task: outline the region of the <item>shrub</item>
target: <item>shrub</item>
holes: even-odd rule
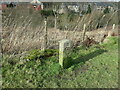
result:
[[[74,12],[73,13],[72,11],[68,13],[68,17],[67,17],[70,22],[72,22],[74,19],[74,15],[75,17]]]
[[[35,50],[37,49],[29,51],[27,55],[26,55],[24,59],[35,60],[39,58],[43,53],[41,50]]]
[[[92,12],[91,7],[89,4],[88,7],[87,14],[90,14]]]
[[[29,51],[27,55],[26,55],[24,59],[32,60],[36,60],[41,58],[42,59],[46,59],[44,58],[50,57],[57,54],[58,52],[58,50],[48,49],[44,51],[38,50],[40,49],[37,49]]]
[[[83,10],[81,13],[82,15],[86,14],[86,11]]]
[[[53,16],[54,14],[52,10],[42,10],[41,13],[42,16],[48,17],[49,16]]]
[[[110,12],[110,11],[108,7],[106,7],[104,11],[103,10],[104,14],[106,14]]]
[[[45,49],[44,55],[46,56],[50,56],[58,54],[58,51],[60,50],[54,49],[47,49],[46,51]]]

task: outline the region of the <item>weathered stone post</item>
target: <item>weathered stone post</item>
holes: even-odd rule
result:
[[[84,24],[83,29],[83,37],[82,41],[84,41],[86,32],[86,24]]]
[[[72,41],[65,39],[60,41],[59,42],[59,64],[63,67],[65,67],[69,61],[65,61],[64,59],[65,55],[66,57],[68,56],[64,53],[67,51],[72,47]]]

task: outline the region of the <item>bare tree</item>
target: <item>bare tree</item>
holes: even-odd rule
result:
[[[83,29],[83,42],[84,42],[86,31],[86,24],[84,24]]]
[[[53,12],[55,17],[54,24],[54,28],[57,29],[57,10],[56,6],[53,8]]]

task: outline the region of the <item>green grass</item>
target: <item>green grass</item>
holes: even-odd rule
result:
[[[114,37],[111,37],[109,42],[105,44],[97,45],[91,47],[87,49],[83,47],[79,47],[74,50],[70,53],[70,55],[72,59],[72,64],[69,68],[65,69],[61,68],[59,64],[58,63],[58,55],[54,55],[50,57],[42,59],[32,59],[21,64],[20,63],[20,58],[15,57],[17,58],[8,59],[9,56],[5,56],[3,59],[2,73],[3,77],[3,87],[8,88],[19,88],[17,87],[24,88],[117,88],[118,86],[118,41],[117,43],[118,38]],[[11,64],[10,60],[15,62],[15,64]]]

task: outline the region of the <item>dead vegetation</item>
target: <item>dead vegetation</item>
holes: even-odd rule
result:
[[[96,41],[92,38],[87,37],[85,41],[84,40],[83,45],[89,48],[91,46],[97,44],[98,44],[100,43]]]
[[[43,48],[44,36],[44,21],[43,17],[40,16],[38,12],[35,12],[30,15],[28,10],[22,8],[25,8],[25,6],[23,6],[12,10],[8,10],[4,12],[3,13],[3,22],[2,37],[3,39],[1,40],[3,45],[2,46],[3,53],[14,53],[16,54],[33,49],[41,49]],[[82,33],[83,25],[87,22],[87,30],[86,34],[88,37],[84,42],[84,44],[88,47],[99,42],[103,42],[104,38],[105,38],[109,35],[107,34],[109,30],[105,29],[103,23],[103,28],[97,29],[93,31],[90,31],[92,27],[94,29],[96,28],[98,24],[97,16],[102,16],[102,14],[98,13],[96,13],[97,17],[93,16],[94,14],[93,12],[91,15],[87,15],[82,18],[79,19],[74,25],[74,27],[70,28],[73,30],[67,29],[69,30],[62,30],[51,28],[49,27],[48,29],[47,36],[47,47],[50,48],[58,48],[58,41],[66,38],[72,40],[75,46],[75,47],[80,45],[82,40],[81,35],[82,37]],[[114,33],[111,33],[111,35],[115,36],[118,34]],[[107,18],[103,17],[105,18],[98,23],[100,23],[104,22],[105,23],[103,20]],[[109,14],[108,16],[110,16]],[[48,23],[50,23],[49,21]]]

